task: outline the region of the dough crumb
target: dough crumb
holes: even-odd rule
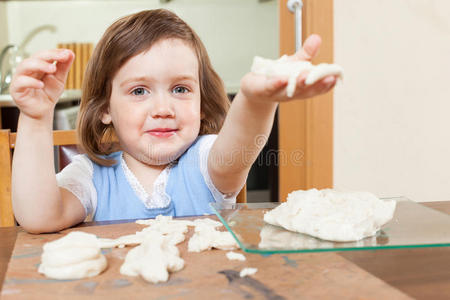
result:
[[[226,253],[226,257],[230,260],[236,260],[245,261],[246,259],[246,257],[242,254],[231,251]]]
[[[259,270],[256,268],[245,268],[240,271],[240,277],[244,277],[249,275],[253,275]]]

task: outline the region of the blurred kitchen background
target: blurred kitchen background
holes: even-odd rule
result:
[[[450,0],[333,0],[333,20],[320,20],[334,23],[334,61],[344,67],[344,81],[338,84],[334,91],[334,106],[333,183],[336,188],[371,191],[381,197],[403,195],[415,201],[450,200],[450,84]],[[61,0],[45,1],[4,1],[0,2],[0,49],[13,45],[5,51],[2,82],[6,79],[9,72],[20,59],[39,50],[56,47],[60,44],[95,44],[108,25],[121,16],[141,10],[162,7],[172,10],[178,14],[195,29],[205,44],[214,66],[224,81],[230,98],[238,91],[240,78],[249,70],[254,55],[275,58],[279,56],[279,9],[277,0],[154,0],[138,1],[100,0],[78,1]],[[248,181],[249,201],[278,201],[277,167],[261,158],[253,168]],[[80,93],[79,89],[69,89],[58,106],[55,122],[57,129],[73,125]],[[8,99],[6,83],[0,96],[2,127],[14,129],[17,112]],[[277,149],[277,130],[276,123],[262,157]]]
[[[54,129],[74,129],[78,107],[82,77],[85,65],[90,52],[105,30],[112,22],[122,16],[146,9],[165,8],[172,10],[187,22],[199,35],[206,47],[215,68],[225,83],[230,100],[239,89],[239,81],[250,68],[254,55],[277,59],[279,50],[277,1],[239,0],[144,0],[123,1],[115,0],[104,1],[100,0],[76,1],[63,0],[45,1],[0,1],[0,49],[5,49],[2,68],[2,81],[10,81],[11,70],[25,57],[37,51],[58,47],[70,48],[78,55],[69,74],[66,90],[56,108]],[[266,163],[260,159],[253,167],[247,183],[249,201],[277,201],[277,168]],[[10,128],[16,130],[18,111],[13,105],[7,91],[7,82],[0,98],[2,105],[2,128]],[[273,134],[264,149],[264,153],[277,146],[276,134]],[[272,132],[277,133],[277,127]]]

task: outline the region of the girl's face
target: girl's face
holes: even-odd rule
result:
[[[194,141],[198,135],[200,128],[200,104],[199,67],[197,58],[193,50],[180,39],[165,39],[154,44],[150,49],[131,58],[120,68],[112,81],[112,89],[108,112],[103,115],[101,121],[106,124],[112,123],[123,150],[137,160],[150,165],[165,165],[179,157]]]

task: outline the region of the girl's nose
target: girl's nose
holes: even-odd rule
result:
[[[153,102],[152,103],[151,108],[151,116],[154,118],[170,118],[174,117],[174,113],[173,104],[170,98],[171,97],[164,97],[164,95],[158,95],[149,101]]]

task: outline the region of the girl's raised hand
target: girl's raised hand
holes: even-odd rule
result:
[[[10,88],[10,93],[16,104],[22,113],[34,119],[42,119],[52,115],[55,106],[57,101],[64,90],[64,87],[70,67],[74,59],[74,53],[66,49],[54,49],[37,53],[23,61],[18,67],[14,75]]]
[[[310,85],[305,84],[306,74],[301,74],[297,79],[296,88],[293,97],[287,97],[286,88],[288,82],[288,78],[279,76],[275,77],[270,77],[250,72],[251,73],[246,74],[241,81],[241,91],[248,100],[276,102],[290,101],[296,99],[302,99],[312,97],[327,92],[334,87],[337,79],[336,76],[328,76],[318,81],[314,84]],[[317,53],[321,44],[321,38],[317,35],[311,35],[306,39],[302,48],[288,59],[295,61],[297,60],[306,61],[311,61]]]

